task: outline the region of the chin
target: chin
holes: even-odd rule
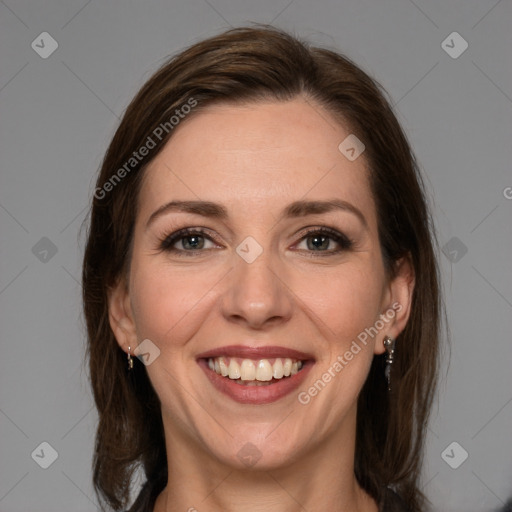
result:
[[[278,422],[276,424],[263,426],[242,424],[238,425],[236,429],[231,428],[229,434],[223,431],[222,438],[217,437],[205,439],[205,449],[210,452],[211,457],[224,465],[237,470],[268,471],[282,468],[297,462],[309,442],[307,439],[301,439],[284,429],[277,436],[275,430]]]

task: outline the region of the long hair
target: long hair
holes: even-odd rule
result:
[[[335,51],[313,47],[278,29],[262,25],[234,29],[193,45],[167,62],[149,79],[129,105],[106,153],[97,181],[91,209],[87,243],[83,263],[83,303],[88,335],[88,352],[92,387],[99,417],[95,448],[93,481],[100,501],[118,511],[125,506],[134,469],[141,467],[147,480],[162,480],[167,462],[159,400],[151,385],[144,366],[136,359],[134,371],[127,375],[125,354],[118,345],[109,324],[107,292],[127,272],[141,180],[145,169],[173,134],[172,117],[185,110],[184,105],[195,105],[188,117],[196,115],[202,108],[214,103],[249,103],[264,100],[287,101],[300,95],[312,104],[321,107],[364,142],[371,187],[377,211],[379,239],[387,273],[392,278],[398,259],[409,257],[415,274],[415,285],[409,322],[398,338],[392,377],[392,392],[388,394],[384,376],[384,356],[375,356],[368,378],[359,396],[355,458],[355,474],[361,486],[379,502],[385,486],[393,487],[413,512],[422,511],[424,499],[418,488],[426,426],[436,385],[440,315],[439,273],[435,255],[436,241],[423,183],[414,155],[380,85],[347,58]],[[133,153],[146,144],[150,136],[154,147],[144,159],[134,160]]]

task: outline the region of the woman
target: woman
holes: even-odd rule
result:
[[[146,83],[129,106],[107,151],[94,194],[83,272],[83,297],[88,333],[91,379],[99,417],[94,463],[94,485],[103,504],[122,511],[129,503],[134,470],[141,467],[146,483],[131,510],[135,512],[266,510],[421,511],[425,501],[418,487],[425,430],[436,381],[440,303],[433,231],[420,176],[407,140],[378,85],[352,62],[335,52],[310,47],[276,28],[260,27],[234,29],[195,45],[168,62]]]

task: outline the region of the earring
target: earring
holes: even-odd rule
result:
[[[392,390],[391,389],[390,384],[391,370],[391,366],[394,360],[395,342],[393,339],[387,336],[383,339],[383,343],[387,353],[385,373],[385,376],[387,380],[388,386],[388,391]]]
[[[129,351],[127,355],[128,366],[128,370],[131,371],[133,368],[133,360],[131,354],[131,348],[129,345]]]

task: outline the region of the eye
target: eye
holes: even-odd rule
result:
[[[160,249],[169,252],[182,253],[186,252],[193,253],[204,250],[215,248],[216,245],[203,229],[195,228],[186,228],[171,234],[164,238],[160,243]]]
[[[302,237],[301,242],[295,247],[299,250],[321,253],[326,253],[325,255],[335,254],[349,249],[353,246],[353,242],[343,234],[333,229],[324,227],[307,231]]]
[[[306,251],[317,256],[327,256],[339,253],[348,250],[353,246],[353,242],[343,234],[331,228],[324,227],[309,230],[302,234],[301,240],[294,248],[294,250]],[[160,242],[159,246],[160,250],[181,255],[195,255],[201,252],[219,247],[221,245],[216,243],[211,235],[201,228],[186,228],[177,231],[163,238]]]

